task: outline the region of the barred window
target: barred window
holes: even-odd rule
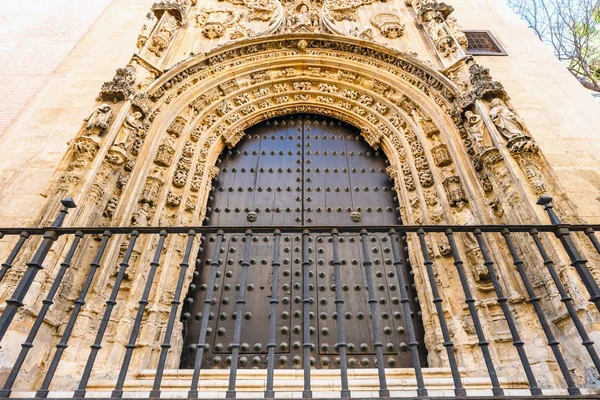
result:
[[[484,55],[488,56],[493,55],[508,55],[505,51],[494,37],[490,31],[463,31],[467,38],[468,44],[467,53],[475,56]]]

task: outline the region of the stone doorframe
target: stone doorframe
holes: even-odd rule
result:
[[[507,96],[499,83],[492,81],[489,72],[467,56],[449,71],[438,71],[413,56],[354,38],[319,34],[303,35],[289,34],[243,40],[191,58],[164,72],[142,93],[136,93],[136,70],[144,66],[137,58],[102,87],[97,106],[72,143],[50,186],[48,203],[36,223],[43,223],[55,216],[59,198],[73,196],[79,206],[69,222],[72,226],[161,225],[202,225],[213,178],[219,173],[215,163],[224,147],[232,148],[242,137],[246,128],[270,118],[293,113],[312,113],[333,117],[355,125],[373,149],[382,149],[391,164],[387,171],[394,179],[404,224],[546,223],[545,215],[534,203],[540,194],[549,193],[562,200],[557,206],[566,218],[576,218],[546,161],[523,125],[523,135],[507,141],[490,118],[490,109],[501,104],[510,109]],[[460,366],[476,368],[484,365],[444,235],[429,237],[429,246]],[[155,363],[176,280],[172,270],[180,262],[186,237],[167,243],[132,363],[131,370]],[[491,283],[487,280],[480,253],[468,236],[458,242],[465,257],[492,352],[506,373],[512,373],[519,361],[509,341],[510,335],[502,320]],[[133,258],[117,311],[96,369],[101,372],[113,373],[108,360],[121,360],[142,288],[142,280],[152,253],[146,251]],[[82,369],[92,340],[86,332],[94,331],[111,283],[125,240],[115,240],[105,255],[105,266],[97,277],[65,357],[78,369]],[[443,342],[417,239],[408,239],[422,309],[430,367],[447,366]],[[541,330],[530,306],[523,301],[524,290],[506,261],[509,255],[492,241],[489,246],[520,326],[539,335]],[[84,268],[72,271],[72,285],[62,288],[58,296],[65,300],[54,309],[44,341],[54,344],[53,322],[58,328],[85,274]],[[551,315],[556,310],[550,286],[540,288]],[[527,349],[532,359],[548,360],[547,349],[533,346]],[[169,366],[178,366],[181,336],[175,338]],[[37,276],[41,288],[56,272],[50,266]],[[527,263],[537,261],[526,242],[518,242]],[[57,242],[57,251],[48,264],[57,266],[67,243]],[[552,374],[541,372],[556,368],[540,361],[538,377],[552,381]],[[154,248],[157,239],[139,238],[137,249]],[[29,360],[33,365],[52,356],[49,350]],[[94,251],[86,251],[76,262],[82,265],[88,264]],[[565,277],[577,289],[582,285],[568,270]],[[549,280],[538,271],[530,272],[544,283]],[[1,297],[11,292],[16,280],[12,279]],[[88,249],[98,245],[91,240]]]

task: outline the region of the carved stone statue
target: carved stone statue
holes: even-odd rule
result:
[[[89,117],[84,120],[87,121],[86,130],[89,134],[93,134],[102,135],[107,129],[109,125],[113,115],[112,108],[108,105],[104,103],[96,108],[92,112]]]
[[[315,11],[311,11],[306,3],[301,3],[296,7],[295,12],[288,16],[286,20],[286,32],[292,32],[311,33],[318,29],[319,23],[318,15]]]
[[[510,140],[520,136],[525,136],[525,129],[523,124],[519,117],[511,110],[510,110],[500,98],[494,98],[491,103],[492,108],[489,115],[500,132],[507,140]]]
[[[464,114],[467,120],[467,127],[470,134],[479,151],[482,151],[486,147],[483,142],[484,142],[484,124],[481,116],[470,111],[468,111]]]
[[[137,136],[139,132],[144,130],[144,126],[142,120],[142,112],[137,111],[127,117],[125,122],[123,126],[116,137],[113,145],[125,149],[127,149],[132,140]]]

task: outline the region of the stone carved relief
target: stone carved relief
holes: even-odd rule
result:
[[[436,46],[437,50],[441,53],[443,57],[448,57],[457,51],[457,46],[454,38],[444,23],[439,23],[434,21],[430,21],[427,25],[426,29]]]
[[[494,98],[491,103],[490,117],[500,132],[508,142],[518,137],[526,136],[523,122],[520,119],[513,111],[512,112],[500,98]]]
[[[363,27],[355,26],[355,27],[349,30],[348,33],[349,36],[355,37],[360,39],[372,41],[374,39],[373,34],[373,30],[369,27]]]
[[[153,170],[151,175],[147,177],[143,188],[140,197],[139,202],[143,204],[147,204],[151,206],[155,205],[159,194],[162,187],[164,183],[162,178],[164,171],[162,168],[158,167]]]
[[[85,120],[87,123],[85,127],[86,133],[89,135],[101,135],[105,133],[108,128],[113,116],[112,108],[106,104],[102,104],[95,108],[92,112]]]
[[[432,155],[435,165],[439,167],[443,167],[452,164],[452,158],[449,152],[446,144],[441,143],[437,137],[435,136],[433,146],[431,150]]]
[[[159,147],[154,160],[155,164],[163,167],[167,167],[171,165],[175,151],[174,146],[173,148],[174,143],[174,139],[171,134],[167,134]]]
[[[177,138],[180,136],[184,129],[187,122],[183,117],[179,116],[172,121],[172,122],[167,129],[167,133]]]
[[[133,219],[134,225],[148,225],[152,211],[150,208],[150,202],[143,201],[140,209],[135,212]],[[148,194],[148,198],[151,198],[150,194],[156,190],[152,189],[158,185],[162,185],[163,194],[161,202],[165,203],[169,199],[167,194],[166,198],[164,191],[168,191],[167,190],[162,182],[162,178],[159,178],[160,184],[152,179],[148,178],[144,186],[144,193]],[[331,113],[340,112],[336,110],[342,110],[341,102],[338,101],[335,95],[327,98],[336,98],[336,103],[329,107],[329,102],[322,104],[323,108],[320,109],[320,112],[324,113],[328,112]],[[318,111],[314,104],[304,104],[301,106],[297,105],[293,105],[294,109],[289,108],[281,112],[305,112]],[[222,124],[225,125],[231,122],[226,122],[229,117],[229,113],[220,118],[215,118],[206,129],[207,130],[202,132],[208,132],[209,135],[214,133],[216,128],[212,126],[213,124],[220,125]],[[433,197],[430,201],[430,196],[434,195],[428,190],[423,190],[427,200],[427,208],[429,211],[430,215],[435,215],[431,218],[438,218],[434,212],[436,206]],[[243,131],[235,131],[241,126],[241,122],[233,121],[237,124],[232,126],[222,133],[223,137],[228,135],[230,131],[231,132],[237,132],[232,134],[234,137],[243,135]],[[183,93],[182,86],[178,86],[177,83],[173,83],[164,94],[171,99],[177,97],[173,94],[177,93],[181,89]],[[411,204],[412,209],[419,210],[424,206],[420,204],[419,199],[413,194]],[[252,97],[252,93],[250,91],[245,95],[249,96],[245,107],[249,107],[254,106],[257,104]],[[375,110],[375,104],[379,101],[384,101],[374,97],[374,102],[372,102],[370,106],[365,105],[361,110],[366,110],[367,114],[370,107]],[[206,211],[202,206],[202,197],[198,204],[198,214],[202,219]],[[258,107],[254,107],[253,111],[249,111],[247,114],[249,120],[258,118],[256,114]],[[208,166],[209,165],[205,164],[201,165],[199,163],[194,172],[194,177],[196,174],[196,169],[197,171],[199,166],[203,173]],[[402,126],[403,123],[401,119],[395,120],[397,121],[389,126],[398,127],[395,125]],[[160,107],[164,107],[166,112],[166,107],[161,104],[166,104],[166,102],[157,102],[155,111]],[[275,115],[280,110],[273,110],[271,109],[266,112],[273,113],[268,115]],[[392,108],[392,112],[394,113],[395,105],[388,102],[386,105]],[[201,191],[205,189],[198,186],[198,197],[200,197],[202,192]],[[216,116],[217,112],[211,108],[208,111]],[[437,89],[432,85],[431,93],[435,93]],[[312,41],[308,45],[307,49],[310,50],[312,45]],[[397,79],[405,79],[406,73]],[[424,82],[426,79],[423,74],[419,79],[423,79]],[[361,124],[365,124],[364,120],[368,120],[365,118],[360,121]],[[309,96],[309,101],[314,101],[316,98],[316,96],[311,99]],[[180,81],[184,84],[190,83],[184,80]],[[213,107],[214,103],[212,103],[205,107]],[[350,77],[351,80],[356,81],[356,77]],[[230,112],[235,112],[239,110],[235,108]],[[383,120],[392,121],[387,118],[382,118],[382,122]],[[200,135],[196,136],[196,140],[200,140]],[[186,199],[186,209],[187,207],[187,203],[191,198]],[[219,64],[218,67],[224,67],[224,64]],[[363,94],[361,93],[355,98],[357,99]],[[288,96],[288,99],[292,99],[293,95]],[[351,106],[354,107],[356,103],[352,102]],[[153,115],[158,115],[158,112],[153,112]],[[215,136],[216,140],[221,140],[220,137],[216,137]],[[204,113],[204,109],[197,111]],[[420,160],[418,161],[419,165],[422,165]],[[155,198],[157,199],[161,197],[157,195]],[[468,215],[464,219],[469,220]],[[417,82],[417,78],[410,78],[413,79]],[[154,204],[158,207],[161,204]],[[204,160],[206,160],[206,155],[204,155]],[[414,180],[413,183],[413,190],[415,190],[414,187]],[[210,75],[207,71],[206,76]],[[274,93],[275,89],[270,91]],[[411,145],[411,151],[414,149]],[[384,132],[383,128],[380,132]],[[396,135],[395,131],[392,135]],[[410,167],[408,173],[410,175]],[[201,181],[198,185],[202,185]],[[385,133],[386,137],[389,134]],[[353,55],[353,57],[359,57],[354,55]],[[183,197],[181,201],[183,204]],[[416,106],[412,109],[415,110]],[[315,84],[313,87],[317,87]],[[421,122],[420,118],[418,122]],[[355,120],[353,123],[357,123]],[[160,128],[164,130],[164,127]],[[392,140],[390,137],[390,143]],[[159,200],[153,200],[157,202]],[[424,129],[425,133],[427,131]],[[236,107],[238,106],[236,103]],[[283,106],[281,109],[283,110]],[[404,121],[404,125],[406,124]],[[350,104],[349,102],[346,103]],[[409,166],[408,164],[405,165]],[[261,116],[262,119],[262,113]]]
[[[385,37],[389,39],[395,39],[401,37],[404,33],[405,25],[402,21],[399,15],[390,13],[377,13],[372,16],[370,20],[371,24],[378,29],[381,34]]]
[[[295,5],[295,6],[287,15],[284,29],[286,33],[309,33],[318,32],[320,29],[320,17],[317,8],[312,6],[311,1],[301,1]]]
[[[236,11],[217,9],[200,9],[196,16],[197,26],[201,27],[203,36],[208,39],[217,39],[223,36],[229,27],[231,28],[237,25],[243,16],[242,11]]]
[[[453,169],[449,167],[445,167],[442,169],[443,173],[443,183],[450,206],[455,207],[460,203],[467,203],[468,201],[467,197],[462,185],[460,177],[455,174]]]
[[[82,169],[90,164],[95,158],[97,154],[100,146],[97,141],[85,136],[82,136],[74,140],[72,157],[67,168],[70,171],[77,169]]]
[[[144,47],[148,40],[158,21],[156,17],[153,12],[149,12],[146,17],[146,21],[143,26],[137,40],[137,47],[140,51]]]
[[[142,112],[136,111],[127,116],[124,124],[120,130],[118,134],[113,143],[113,146],[119,147],[125,150],[129,148],[135,138],[145,138],[145,129],[143,121],[143,117]]]
[[[454,16],[451,15],[446,18],[446,24],[450,30],[450,31],[461,47],[462,49],[466,51],[468,46],[468,41],[465,34],[463,33],[462,28]]]
[[[162,53],[168,48],[172,38],[181,25],[175,16],[168,14],[168,15],[158,29],[155,35],[152,36],[148,50],[153,53],[158,57],[161,57]]]
[[[332,21],[339,21],[348,20],[356,22],[357,18],[358,9],[363,6],[373,3],[378,0],[325,0],[323,6],[324,17]]]

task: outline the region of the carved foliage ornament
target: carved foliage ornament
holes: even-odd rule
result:
[[[130,95],[136,93],[132,86],[135,81],[135,69],[130,66],[126,67],[117,69],[116,74],[110,82],[106,82],[103,84],[97,100],[102,101],[111,100],[115,102],[123,100],[129,97]]]

